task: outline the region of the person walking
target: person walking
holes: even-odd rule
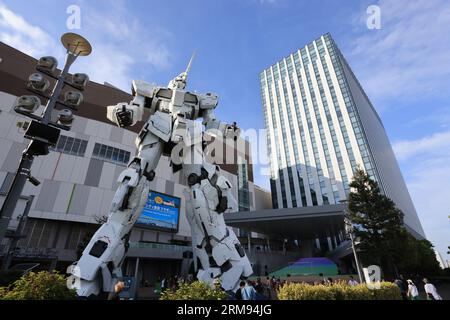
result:
[[[408,297],[412,300],[419,300],[419,295],[418,290],[414,283],[411,279],[408,279],[407,281],[408,285],[408,289],[407,293]]]
[[[167,288],[167,281],[166,276],[164,276],[161,281],[161,293],[163,293]]]
[[[423,281],[425,283],[424,288],[425,291],[427,296],[427,300],[442,300],[442,298],[438,293],[436,288],[432,283],[431,284],[427,278],[424,278]]]
[[[248,280],[246,285],[245,286],[242,290],[242,300],[256,300],[256,291],[253,286],[251,281],[249,280]]]
[[[271,298],[271,290],[272,292],[271,282],[269,276],[268,278],[267,276],[266,281],[264,285],[266,293],[266,295],[270,300]]]
[[[401,295],[403,300],[408,300],[407,291],[407,287],[405,284],[405,283],[404,279],[402,275],[401,275],[393,281],[399,287]]]
[[[353,276],[350,276],[350,278],[348,282],[348,285],[353,287],[354,286],[358,285],[360,283],[356,280],[355,280]]]
[[[154,289],[154,293],[159,296],[161,294],[162,290],[162,281],[160,277],[158,277],[156,283],[155,281]]]
[[[241,281],[239,285],[239,287],[236,292],[235,295],[235,299],[238,300],[243,300],[243,295],[242,295],[245,285],[245,281]]]

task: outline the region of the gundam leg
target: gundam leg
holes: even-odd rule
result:
[[[240,280],[246,278],[252,274],[252,267],[243,249],[232,228],[226,226],[223,215],[226,210],[233,209],[232,203],[234,199],[230,193],[231,183],[221,174],[218,166],[206,162],[203,156],[201,145],[197,144],[183,149],[183,171],[189,185],[189,189],[185,191],[187,217],[191,228],[192,236],[192,244],[194,256],[194,265],[197,272],[197,279],[211,284],[216,279],[220,279],[222,288],[227,291],[236,291],[239,285]]]
[[[154,177],[154,171],[162,154],[163,142],[157,137],[144,129],[135,141],[139,149],[138,154],[118,177],[119,186],[114,196],[107,221],[96,232],[83,252],[79,260],[69,267],[67,271],[70,275],[68,279],[68,287],[76,289],[78,295],[88,297],[92,295],[97,295],[101,292],[114,292],[114,286],[121,277],[121,265],[125,257],[128,245],[128,240],[131,229],[139,216],[146,201],[149,189],[149,183]]]

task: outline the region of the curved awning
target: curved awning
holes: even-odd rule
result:
[[[279,209],[270,209],[253,211],[229,213],[224,215],[227,225],[250,231],[264,234],[264,235],[303,240],[319,238],[335,234],[344,228],[344,205],[341,204],[337,205],[329,205]]]

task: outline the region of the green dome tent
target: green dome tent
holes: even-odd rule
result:
[[[284,277],[288,275],[293,276],[297,276],[318,275],[321,273],[328,276],[338,275],[338,270],[337,266],[334,262],[327,258],[321,257],[317,258],[303,258],[285,267],[273,272],[269,274],[269,276]]]

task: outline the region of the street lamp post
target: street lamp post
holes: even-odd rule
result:
[[[346,234],[348,234],[350,239],[353,253],[357,270],[360,283],[363,283],[363,279],[362,274],[360,267],[359,261],[356,250],[355,243],[353,235],[354,229],[353,225],[348,217],[348,201],[346,200],[342,200],[339,202],[345,204],[344,211],[344,221]]]
[[[65,66],[59,75],[55,75],[58,60],[52,57],[44,57],[39,60],[36,68],[38,72],[30,75],[27,85],[27,90],[36,94],[21,96],[15,102],[14,110],[18,113],[32,119],[27,128],[24,137],[31,140],[23,152],[19,166],[0,211],[0,241],[4,238],[11,218],[27,180],[36,186],[41,183],[31,175],[31,168],[35,156],[49,154],[49,147],[56,146],[61,130],[70,130],[73,119],[73,111],[81,104],[83,97],[79,91],[83,90],[89,80],[88,75],[79,73],[73,75],[71,81],[67,80],[69,69],[78,56],[86,56],[90,54],[92,49],[88,41],[79,35],[72,33],[66,33],[60,39],[67,52]],[[57,121],[52,121],[52,112],[57,104],[66,108],[59,112]],[[48,101],[40,116],[33,114],[41,106],[40,96]],[[50,95],[48,90],[51,83],[43,76],[45,75],[57,81]],[[64,100],[59,100],[65,84],[76,90],[67,91],[64,95]]]

